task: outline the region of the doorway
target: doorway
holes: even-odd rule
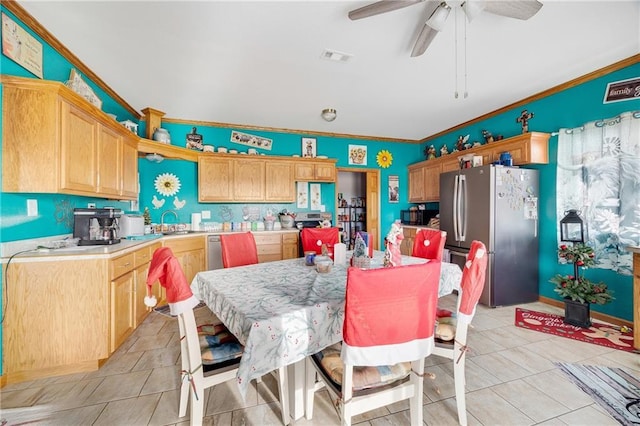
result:
[[[380,207],[379,188],[379,170],[375,169],[347,168],[338,168],[336,187],[337,224],[341,229],[341,237],[348,249],[352,249],[355,241],[355,235],[357,231],[365,231],[370,235],[373,242],[373,249],[379,249],[379,211]]]

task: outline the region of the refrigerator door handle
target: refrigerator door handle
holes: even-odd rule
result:
[[[466,201],[467,199],[467,191],[466,178],[464,174],[459,176],[460,181],[460,185],[458,189],[457,209],[459,228],[458,234],[459,238],[458,241],[466,241],[467,215],[466,207],[467,205]],[[464,199],[464,204],[465,212],[462,211],[463,203]]]
[[[453,201],[452,206],[453,227],[454,237],[454,241],[459,241],[458,222],[458,185],[459,181],[458,180],[459,176],[457,175],[454,179]]]

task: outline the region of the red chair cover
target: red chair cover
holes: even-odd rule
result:
[[[364,270],[353,267],[348,268],[343,333],[342,357],[345,363],[362,366],[387,365],[414,360],[430,355],[434,344],[434,331],[438,290],[441,266],[440,262],[433,261],[423,264]]]
[[[333,246],[340,242],[339,235],[339,228],[335,227],[329,228],[303,228],[301,232],[301,239],[303,251],[314,251],[318,254],[322,254],[321,247],[325,243],[330,253],[333,253]]]
[[[462,296],[458,316],[458,321],[471,322],[478,302],[484,288],[486,269],[488,261],[488,256],[485,245],[482,242],[474,240],[471,245],[469,254],[467,256],[467,260],[463,269],[463,273],[461,283]]]
[[[226,268],[254,264],[258,264],[258,258],[257,249],[254,237],[251,232],[246,232],[244,233],[221,234],[220,237],[223,265]]]
[[[442,231],[428,228],[418,230],[415,236],[413,245],[412,256],[428,259],[433,259],[438,261],[442,261],[444,247],[446,240],[446,231]]]

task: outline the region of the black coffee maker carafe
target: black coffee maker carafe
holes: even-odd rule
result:
[[[121,210],[108,207],[99,209],[91,208],[74,208],[74,229],[73,238],[79,238],[78,245],[108,245],[115,244],[120,242],[119,233],[118,218],[123,214]]]

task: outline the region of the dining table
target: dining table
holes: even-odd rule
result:
[[[196,297],[205,302],[207,306],[244,345],[244,351],[238,368],[237,381],[241,396],[245,397],[250,381],[284,366],[289,366],[289,381],[291,414],[294,420],[303,416],[304,358],[342,340],[347,269],[352,252],[348,252],[346,265],[333,264],[328,272],[319,273],[314,266],[307,266],[304,258],[299,258],[198,272],[191,283],[191,289]],[[462,273],[459,265],[442,262],[438,293],[440,298],[459,289]],[[370,268],[383,267],[384,251],[374,251],[370,264]],[[428,262],[426,259],[402,255],[402,264],[407,265]]]

